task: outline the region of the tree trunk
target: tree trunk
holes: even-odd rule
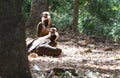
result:
[[[75,0],[74,3],[74,9],[73,22],[73,30],[74,32],[78,32],[77,28],[78,30],[78,24],[79,12],[79,0]]]
[[[25,43],[25,28],[24,23],[22,19],[21,6],[22,0],[0,0],[0,22],[1,20],[0,27],[0,78],[32,78],[31,75],[29,68],[29,66],[28,61],[26,48]]]
[[[36,30],[38,22],[41,21],[41,13],[45,11],[48,11],[49,5],[49,0],[32,0],[32,2],[30,14],[29,18],[26,24],[28,30],[27,31],[28,33],[26,34],[30,36],[31,35],[36,35]]]

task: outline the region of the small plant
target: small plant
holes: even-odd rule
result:
[[[66,72],[58,72],[59,78],[71,78],[71,73],[68,71],[64,71]]]
[[[113,77],[111,78],[119,78],[117,74],[113,74]]]

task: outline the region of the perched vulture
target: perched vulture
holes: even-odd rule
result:
[[[42,37],[48,34],[48,30],[46,29],[48,29],[52,26],[51,19],[49,12],[43,12],[42,15],[41,22],[38,23],[37,28],[37,32],[38,36],[37,34],[38,37]]]

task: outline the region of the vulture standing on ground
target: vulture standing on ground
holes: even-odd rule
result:
[[[56,28],[52,27],[54,28],[50,28],[49,31],[48,35],[41,37],[39,37],[35,39],[30,43],[29,44],[28,46],[27,44],[28,50],[28,54],[32,53],[36,53],[40,56],[41,55],[56,56],[60,55],[62,51],[62,50],[56,47],[57,45],[56,39],[57,40],[59,36],[59,35]]]

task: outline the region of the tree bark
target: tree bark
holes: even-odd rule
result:
[[[35,34],[36,36],[36,30],[38,22],[41,21],[41,13],[45,11],[48,11],[49,7],[49,0],[32,0],[32,2],[30,14],[29,18],[26,24],[27,30],[28,28],[27,33],[28,31],[27,35],[30,35],[28,36]]]
[[[74,32],[78,32],[77,28],[78,30],[78,24],[79,12],[79,0],[75,0],[74,3],[74,9],[73,22],[73,30]]]
[[[0,27],[0,78],[32,78],[31,75],[29,68],[28,60],[27,55],[25,40],[25,27],[24,22],[22,16],[21,10],[21,6],[22,0],[0,0],[0,22],[1,20]]]

